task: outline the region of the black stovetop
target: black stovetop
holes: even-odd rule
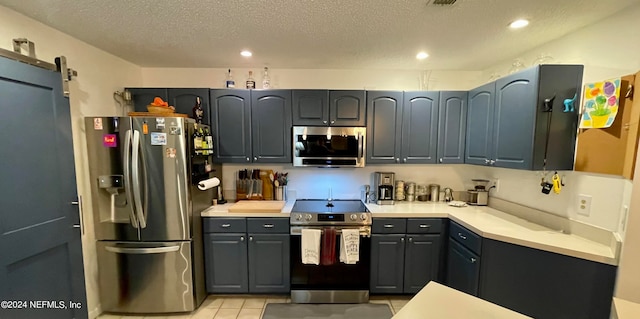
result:
[[[329,201],[325,199],[298,199],[295,203],[292,209],[291,213],[317,213],[315,214],[324,213],[358,213],[367,212],[365,205],[359,200],[335,200]]]

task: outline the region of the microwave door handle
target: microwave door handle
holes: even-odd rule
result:
[[[140,180],[140,173],[139,169],[140,163],[139,155],[140,141],[140,133],[135,129],[133,133],[132,152],[132,167],[131,172],[133,184],[133,197],[135,209],[139,222],[140,228],[146,228],[146,222],[144,219],[144,214],[143,210],[141,189]]]
[[[124,143],[124,153],[123,157],[124,171],[125,193],[126,193],[127,201],[129,209],[131,223],[134,228],[138,228],[138,222],[135,213],[133,195],[133,188],[131,178],[131,130],[127,130],[125,134]]]
[[[363,146],[364,140],[363,142],[363,137],[360,132],[357,133],[358,143],[358,158],[362,158],[364,157],[363,150]]]

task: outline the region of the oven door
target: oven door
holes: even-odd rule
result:
[[[293,166],[334,167],[364,167],[366,128],[362,127],[293,127]]]
[[[348,227],[336,227],[337,233],[335,252],[339,257],[341,229],[348,228],[360,228],[359,262],[355,264],[345,264],[337,260],[333,265],[314,265],[302,263],[301,248],[301,227],[291,227],[291,302],[296,303],[359,303],[368,302],[369,296],[370,256],[371,249],[370,226],[352,226]],[[310,226],[304,228],[323,228]]]

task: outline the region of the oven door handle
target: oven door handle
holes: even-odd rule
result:
[[[336,228],[336,232],[337,234],[341,234],[342,233],[342,229],[358,229],[360,234],[360,236],[366,237],[370,237],[371,235],[371,227],[369,226],[363,226],[359,227],[333,227]],[[300,236],[302,232],[302,229],[317,229],[322,231],[323,227],[310,227],[292,226],[290,229],[290,235],[295,236]]]

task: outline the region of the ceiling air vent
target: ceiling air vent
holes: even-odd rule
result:
[[[434,0],[429,4],[443,6],[453,5],[457,0]]]

